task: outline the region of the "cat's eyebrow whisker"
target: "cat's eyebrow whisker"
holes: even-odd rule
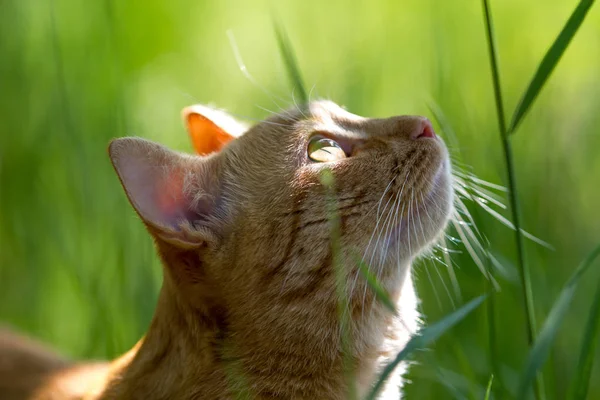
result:
[[[280,108],[281,111],[278,113],[259,105],[260,104],[254,104],[254,106],[267,112],[271,114],[276,114],[285,121],[289,121],[291,123],[297,122],[301,120],[301,118],[291,113],[289,109],[286,109]],[[269,121],[264,120],[261,122],[271,122],[272,124],[276,124],[280,126],[287,127],[289,126],[285,124],[280,124]]]
[[[178,93],[188,98],[194,103],[200,103],[201,101],[193,95],[191,93],[183,91],[184,90],[177,89]]]
[[[293,87],[292,90],[291,95],[293,103],[298,112],[305,118],[303,119],[308,119],[308,118],[304,113],[304,112],[298,104],[295,98],[295,87]]]
[[[271,114],[276,114],[278,113],[274,111],[265,107],[255,103],[254,106],[258,108]]]
[[[271,125],[284,127],[289,129],[289,125],[266,120],[261,120],[261,122]],[[276,114],[276,113],[272,111],[257,104],[254,106],[264,111],[268,112],[272,114]],[[288,117],[287,114],[284,119],[284,120],[292,122],[294,122],[298,119],[296,119],[291,116]],[[284,114],[280,114],[281,117]]]
[[[243,75],[254,85],[258,88],[269,97],[274,104],[281,109],[283,109],[275,100],[276,98],[285,103],[287,101],[279,96],[275,95],[257,82],[254,78],[250,73],[244,62],[236,42],[235,37],[232,30],[228,29],[226,33],[228,37],[232,51],[233,51],[234,57],[239,68]]]
[[[314,84],[313,84],[308,94],[308,102],[310,105],[311,101],[311,98],[313,91],[316,87],[316,83]]]

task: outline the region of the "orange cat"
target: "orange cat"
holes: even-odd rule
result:
[[[130,201],[152,235],[164,266],[164,280],[153,321],[146,335],[128,354],[110,364],[68,364],[27,345],[17,346],[21,339],[0,333],[0,398],[68,399],[72,398],[99,399],[345,399],[349,387],[348,366],[359,394],[365,394],[379,370],[400,351],[417,328],[416,298],[411,279],[410,262],[433,242],[445,227],[453,201],[447,150],[426,118],[405,116],[385,119],[369,119],[353,115],[331,102],[321,101],[273,116],[245,131],[218,112],[197,106],[185,110],[184,115],[199,156],[181,154],[140,138],[115,139],[109,146],[110,157]],[[397,304],[397,316],[390,313],[377,299],[357,269],[357,256],[363,260]],[[388,383],[380,398],[398,398],[404,365]],[[341,328],[340,303],[350,321],[346,331]],[[325,169],[334,177],[331,186],[322,182]],[[343,347],[341,332],[348,332],[350,345]]]

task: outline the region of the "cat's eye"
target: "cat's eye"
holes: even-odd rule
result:
[[[345,159],[347,156],[345,152],[338,143],[331,139],[320,136],[315,136],[309,141],[307,152],[310,159],[315,162],[330,162]]]

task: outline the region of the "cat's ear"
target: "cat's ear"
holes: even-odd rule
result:
[[[123,138],[113,140],[109,146],[110,158],[130,202],[149,229],[156,237],[179,247],[194,247],[216,240],[217,235],[214,216],[215,200],[218,195],[216,164],[214,157],[205,158],[186,155],[174,152],[161,145],[139,138]]]
[[[204,155],[219,151],[229,142],[239,136],[248,128],[223,111],[200,105],[193,105],[183,109],[182,116],[194,148],[199,155]]]

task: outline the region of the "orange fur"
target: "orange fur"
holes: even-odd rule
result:
[[[367,119],[349,113],[330,102],[314,102],[305,108],[271,116],[221,148],[220,144],[211,147],[214,153],[202,157],[178,154],[156,144],[137,138],[116,139],[108,151],[128,197],[152,235],[164,266],[164,280],[153,321],[145,337],[131,352],[109,365],[81,366],[44,361],[40,352],[39,365],[46,365],[30,382],[38,398],[77,398],[83,391],[88,399],[221,399],[244,398],[269,399],[345,399],[348,388],[345,369],[350,364],[358,391],[365,394],[378,370],[400,350],[418,327],[417,301],[411,280],[410,265],[415,256],[431,244],[445,227],[452,202],[447,151],[441,140],[431,136],[429,123],[421,117],[396,117],[385,119]],[[307,156],[307,144],[314,131],[334,140],[348,153],[348,158],[328,163],[313,163]],[[375,298],[356,268],[355,254],[361,255],[397,304],[398,315],[391,315]],[[341,339],[339,298],[336,286],[340,276],[350,318],[350,346],[345,354]],[[381,394],[381,398],[397,398],[404,364]],[[339,252],[332,240],[331,190],[339,223]],[[321,172],[327,167],[335,178],[332,190],[321,184]],[[10,374],[21,374],[34,359],[15,365]],[[0,348],[0,358],[8,351]]]

